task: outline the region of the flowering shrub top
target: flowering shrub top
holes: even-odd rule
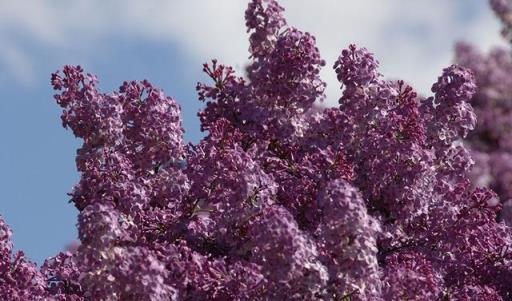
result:
[[[123,83],[118,91],[107,95],[98,90],[96,77],[70,65],[51,76],[57,102],[63,108],[62,123],[84,142],[75,160],[82,177],[70,195],[79,212],[78,228],[81,244],[74,253],[64,252],[46,261],[40,271],[20,254],[13,257],[9,228],[0,221],[0,300],[485,300],[512,300],[511,229],[495,220],[501,206],[495,194],[487,188],[473,189],[466,174],[473,163],[466,148],[460,142],[476,124],[475,114],[468,102],[476,91],[472,72],[455,64],[445,69],[432,87],[433,97],[421,98],[405,82],[384,80],[378,71],[379,63],[366,49],[350,45],[333,65],[342,87],[339,107],[324,109],[315,108],[314,102],[323,99],[325,84],[318,75],[324,65],[313,36],[287,25],[282,9],[275,0],[252,0],[245,14],[250,38],[251,61],[245,78],[235,76],[233,69],[213,61],[203,67],[213,82],[197,84],[199,98],[207,104],[199,114],[202,128],[209,133],[198,145],[184,145],[179,105],[147,81]]]

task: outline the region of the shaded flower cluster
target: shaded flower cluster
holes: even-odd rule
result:
[[[475,187],[480,186],[489,187],[497,193],[502,204],[502,209],[499,213],[498,219],[505,221],[508,225],[512,225],[512,87],[512,56],[509,49],[501,47],[496,47],[487,54],[483,54],[470,44],[463,42],[456,44],[456,62],[469,68],[474,72],[478,88],[475,95],[471,101],[478,119],[475,129],[466,139],[476,164],[469,174]],[[512,24],[512,0],[489,0],[490,5],[503,24],[502,35],[510,41]]]
[[[489,0],[491,6],[497,16],[503,24],[502,35],[507,39],[511,41],[512,37],[512,3],[508,0]]]
[[[276,0],[251,0],[245,14],[250,43],[251,61],[244,76],[237,76],[232,68],[215,61],[202,67],[213,82],[197,84],[198,98],[207,104],[198,115],[206,135],[197,145],[184,144],[179,104],[148,82],[127,81],[114,93],[100,93],[96,77],[86,73],[78,66],[68,66],[51,76],[56,100],[63,110],[62,122],[84,141],[75,161],[82,178],[70,194],[77,209],[80,244],[73,252],[64,252],[46,261],[40,271],[20,254],[12,255],[11,232],[0,218],[0,300],[109,300],[295,300],[368,301],[421,300],[512,300],[512,239],[509,227],[496,219],[503,206],[491,189],[472,187],[468,174],[474,162],[462,141],[475,126],[476,116],[469,102],[476,90],[474,73],[456,64],[445,68],[432,87],[433,97],[421,97],[403,81],[386,81],[379,72],[379,63],[367,49],[352,45],[342,51],[333,68],[341,85],[339,107],[322,108],[314,104],[323,100],[325,84],[318,75],[324,64],[313,36],[288,25]]]

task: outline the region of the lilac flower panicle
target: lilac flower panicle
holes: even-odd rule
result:
[[[337,74],[338,80],[345,85],[351,85],[364,86],[374,82],[380,75],[377,71],[379,64],[379,62],[375,60],[372,54],[368,52],[366,48],[358,48],[353,43],[349,48],[342,51],[340,56],[334,65],[334,68]]]

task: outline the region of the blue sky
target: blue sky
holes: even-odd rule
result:
[[[195,95],[195,82],[205,79],[200,72],[202,63],[214,57],[241,70],[246,62],[248,44],[244,26],[243,13],[247,2],[234,0],[116,1],[86,0],[67,1],[51,0],[24,0],[20,1],[2,1],[0,8],[0,134],[3,142],[0,151],[0,213],[13,228],[16,248],[24,250],[29,257],[41,264],[46,257],[55,254],[77,236],[75,227],[77,211],[68,202],[68,193],[79,178],[74,163],[74,155],[80,142],[61,127],[59,107],[53,101],[49,80],[50,74],[65,64],[81,64],[86,71],[99,75],[101,89],[106,92],[117,88],[126,79],[147,79],[178,100],[182,107],[187,140],[195,142],[201,138],[196,113],[201,106]],[[390,78],[404,78],[425,95],[442,68],[451,64],[453,42],[463,39],[479,44],[484,50],[500,42],[499,25],[483,0],[420,0],[408,1],[390,0],[374,1],[318,0],[312,1],[282,0],[289,23],[316,36],[320,50],[331,65],[341,49],[352,43],[366,47],[376,54],[382,65],[381,72]],[[333,72],[328,67],[322,72],[328,84],[328,104],[336,104],[338,86]]]

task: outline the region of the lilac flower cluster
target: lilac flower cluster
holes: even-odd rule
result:
[[[209,133],[196,145],[184,145],[179,104],[146,81],[124,83],[116,93],[100,93],[96,77],[70,65],[51,76],[56,100],[63,110],[62,123],[84,142],[75,160],[82,177],[70,195],[79,212],[77,227],[81,243],[74,252],[65,252],[47,260],[40,271],[21,254],[13,255],[9,228],[0,220],[0,300],[86,300],[329,300],[333,301],[456,300],[512,300],[512,237],[509,227],[495,219],[501,207],[496,194],[487,188],[473,188],[467,175],[474,162],[461,142],[475,126],[475,114],[469,103],[476,90],[473,73],[457,64],[446,68],[431,89],[435,96],[423,98],[402,81],[386,81],[378,71],[379,63],[368,50],[351,45],[343,51],[333,67],[342,86],[339,107],[321,109],[313,104],[323,100],[325,84],[318,75],[324,64],[313,36],[287,25],[283,8],[274,0],[251,0],[245,16],[250,39],[251,64],[247,67],[245,79],[215,60],[202,67],[213,83],[198,83],[199,99],[207,104],[199,114],[202,129]]]

